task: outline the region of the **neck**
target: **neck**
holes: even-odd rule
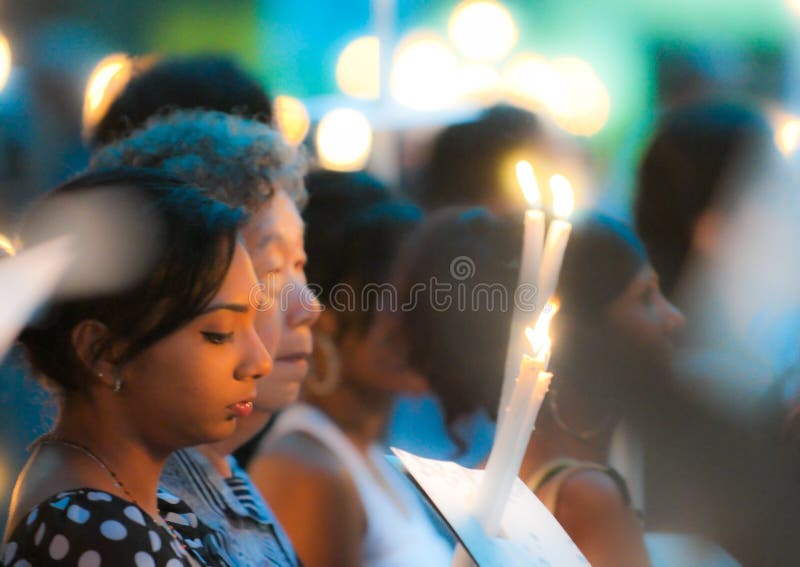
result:
[[[224,478],[230,477],[232,473],[226,457],[250,440],[264,428],[272,415],[257,410],[245,418],[240,419],[232,436],[218,442],[194,447],[206,457]]]
[[[362,452],[366,452],[370,445],[382,439],[384,435],[386,426],[392,407],[392,396],[388,393],[364,389],[345,382],[334,392],[326,396],[307,396],[305,400],[319,408],[330,417]]]
[[[112,418],[110,414],[101,416],[90,408],[81,407],[82,403],[69,403],[63,408],[57,424],[52,433],[55,439],[75,443],[85,448],[105,465],[107,472],[98,462],[96,474],[92,473],[96,478],[108,481],[112,471],[116,477],[116,482],[120,484],[125,498],[130,498],[154,517],[158,516],[157,497],[157,488],[162,469],[170,451],[155,447],[149,444],[134,430],[121,420]],[[84,454],[83,458],[93,460],[91,456]]]
[[[595,435],[588,439],[581,439],[564,430],[555,423],[550,415],[543,415],[539,425],[529,440],[520,470],[520,477],[525,481],[544,464],[555,459],[566,458],[603,464],[607,464],[609,456],[611,438],[613,427],[603,428]]]

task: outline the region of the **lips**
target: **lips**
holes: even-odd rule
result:
[[[249,415],[253,410],[253,400],[242,400],[244,401],[237,402],[226,407],[237,417],[245,417]]]
[[[275,360],[279,362],[293,363],[302,362],[307,362],[311,354],[307,352],[297,352],[294,353],[278,356]]]

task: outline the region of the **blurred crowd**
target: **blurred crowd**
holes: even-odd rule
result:
[[[481,467],[487,457],[500,407],[513,307],[506,301],[444,307],[425,285],[435,281],[477,298],[488,287],[512,299],[520,277],[525,202],[512,166],[523,159],[542,172],[548,163],[577,163],[593,176],[589,153],[532,111],[502,102],[435,131],[401,180],[381,179],[367,171],[323,170],[310,146],[293,147],[278,131],[268,90],[226,56],[140,57],[98,115],[69,133],[80,105],[69,98],[29,141],[8,121],[3,121],[3,179],[11,181],[2,228],[22,253],[62,232],[76,233],[78,259],[51,301],[37,311],[2,364],[1,379],[0,487],[5,531],[1,565],[256,565],[355,566],[450,565],[455,539],[429,510],[413,485],[384,458],[391,444],[425,456]],[[790,566],[800,557],[793,517],[800,500],[800,271],[793,248],[800,239],[800,204],[796,157],[783,148],[769,107],[757,100],[725,96],[697,87],[663,103],[635,169],[630,211],[601,197],[576,212],[556,292],[560,307],[552,326],[552,382],[518,475],[536,493],[594,567],[693,565]],[[56,178],[30,173],[55,154],[63,162],[41,169]],[[473,270],[466,278],[452,266],[465,257]],[[64,144],[63,152],[39,143]]]

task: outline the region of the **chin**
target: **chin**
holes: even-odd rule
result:
[[[263,396],[256,400],[257,409],[262,412],[272,414],[282,410],[298,400],[300,392],[301,383],[289,383],[281,384],[281,388],[274,388]]]

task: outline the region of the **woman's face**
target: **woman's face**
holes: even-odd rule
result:
[[[407,361],[406,351],[402,339],[400,324],[395,314],[378,310],[374,315],[366,334],[362,335],[352,332],[343,338],[340,345],[343,375],[360,385],[364,389],[380,391],[390,394],[420,394],[427,391],[427,383],[424,377],[413,369]]]
[[[304,224],[295,204],[285,191],[279,190],[268,204],[255,215],[244,229],[243,234],[259,281],[261,293],[253,296],[257,305],[256,325],[260,336],[273,356],[274,366],[272,374],[259,384],[255,410],[265,413],[273,413],[285,407],[297,399],[302,384],[308,372],[308,360],[312,351],[311,327],[319,315],[320,306],[308,287],[305,274],[306,255],[304,248]]]
[[[649,356],[654,356],[661,360],[668,360],[672,352],[674,335],[686,323],[682,313],[664,297],[660,290],[658,277],[652,267],[648,265],[639,271],[622,294],[611,303],[608,310],[608,315],[611,326],[636,348],[642,350]]]
[[[218,292],[203,313],[184,326],[147,349],[121,368],[124,383],[120,395],[143,435],[156,440],[167,450],[217,441],[230,436],[236,427],[237,419],[250,414],[256,395],[256,380],[272,371],[272,361],[254,327],[255,309],[249,304],[249,294],[256,281],[251,262],[244,246],[237,244],[230,268]]]

